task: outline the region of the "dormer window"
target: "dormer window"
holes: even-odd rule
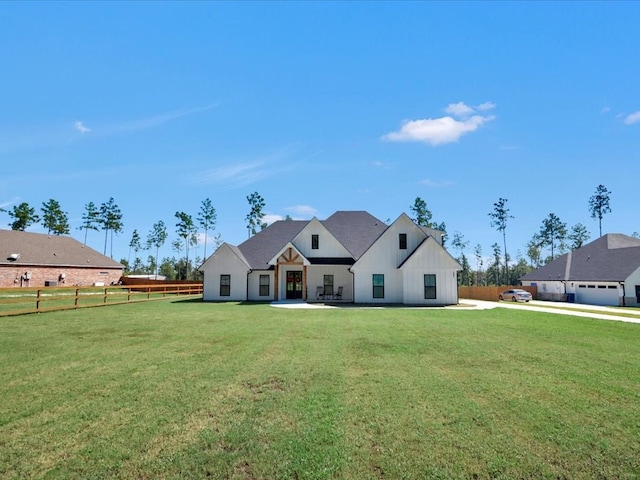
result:
[[[405,233],[400,233],[399,236],[399,249],[404,250],[408,249],[407,248],[407,234]]]
[[[318,249],[319,247],[319,235],[317,234],[312,234],[311,237],[311,248],[314,249]]]

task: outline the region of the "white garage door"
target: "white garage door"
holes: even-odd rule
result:
[[[596,305],[619,306],[620,304],[619,294],[617,285],[605,285],[583,284],[579,284],[576,290],[576,302],[580,303]]]

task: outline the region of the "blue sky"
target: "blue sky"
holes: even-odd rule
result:
[[[169,244],[175,237],[176,210],[196,216],[203,200],[210,197],[219,215],[215,233],[234,245],[246,239],[247,196],[256,190],[264,197],[269,221],[289,215],[296,219],[325,218],[337,210],[366,210],[382,220],[394,220],[421,196],[438,222],[445,221],[449,235],[460,231],[471,247],[480,243],[486,256],[501,237],[490,225],[489,214],[498,198],[506,198],[512,216],[507,229],[507,248],[513,258],[540,228],[543,219],[553,212],[569,227],[582,222],[596,239],[599,225],[588,215],[588,200],[600,183],[611,191],[611,213],[604,217],[603,232],[631,234],[640,231],[637,171],[640,153],[640,64],[640,2],[452,2],[280,2],[276,3],[138,2],[4,2],[0,4],[0,56],[3,66],[0,108],[0,207],[9,208],[23,201],[38,209],[53,197],[70,216],[74,236],[82,241],[81,217],[87,202],[102,203],[113,197],[123,213],[124,231],[114,241],[114,259],[127,258],[132,231],[136,228],[144,238],[158,219],[169,225],[170,238],[160,255],[174,255]],[[104,234],[91,231],[88,244],[102,251]],[[0,222],[6,229],[11,218],[0,212]]]

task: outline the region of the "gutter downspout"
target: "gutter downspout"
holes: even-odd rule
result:
[[[352,272],[351,267],[349,267],[348,270],[349,272],[352,276],[352,303],[355,303],[355,275],[353,271]]]
[[[567,288],[566,283],[570,278],[571,267],[572,261],[572,251],[570,251],[567,256],[567,260],[566,262],[564,278],[562,282],[564,289],[565,300],[567,300]]]

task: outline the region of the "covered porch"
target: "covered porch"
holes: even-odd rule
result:
[[[271,263],[274,268],[274,301],[293,300],[301,300],[307,302],[340,302],[344,303],[353,302],[353,274],[348,270],[354,260],[346,258],[335,259],[319,258],[307,258],[290,243],[274,257]]]

